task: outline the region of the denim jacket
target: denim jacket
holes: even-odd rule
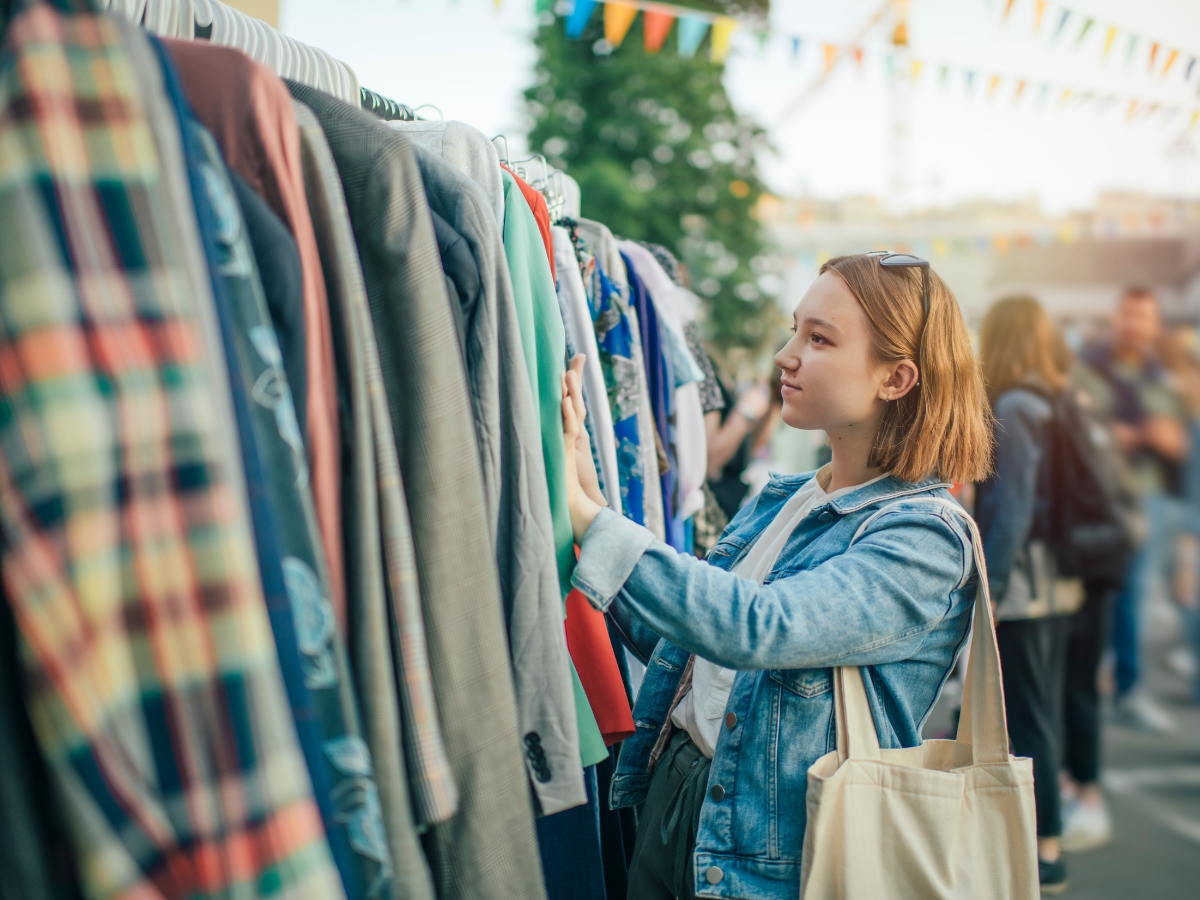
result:
[[[608,611],[630,640],[646,649],[646,626],[664,637],[652,652],[634,711],[636,733],[623,744],[609,799],[614,808],[644,801],[649,787],[648,761],[690,652],[737,671],[713,761],[693,859],[697,897],[751,900],[793,900],[798,894],[806,812],[807,769],[835,746],[831,665],[860,665],[882,748],[912,747],[921,742],[921,730],[966,639],[974,596],[974,571],[970,537],[960,516],[931,498],[948,498],[947,485],[930,479],[917,485],[886,478],[818,506],[797,526],[763,586],[729,572],[788,499],[815,473],[773,477],[758,497],[739,512],[705,562],[670,549],[643,528],[606,509],[598,515],[585,537],[573,582],[597,608]]]

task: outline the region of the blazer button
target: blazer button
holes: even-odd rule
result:
[[[732,729],[736,727],[738,720],[737,714],[731,711],[726,714],[725,719],[725,724],[727,728]]]
[[[706,870],[705,877],[709,884],[715,885],[721,882],[723,878],[723,872],[719,867],[711,866]]]
[[[726,796],[726,792],[722,785],[718,784],[712,787],[710,791],[710,796],[714,801],[719,802]]]

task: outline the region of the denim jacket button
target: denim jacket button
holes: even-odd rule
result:
[[[713,801],[720,802],[726,796],[726,792],[722,785],[718,784],[711,787],[710,795]]]
[[[834,519],[834,513],[828,510],[825,510],[819,514],[818,521],[822,523],[828,523]]]
[[[721,882],[723,878],[723,872],[718,866],[711,866],[706,870],[705,877],[709,884],[715,885]]]
[[[737,714],[733,712],[728,712],[725,717],[725,724],[727,728],[732,729],[736,727],[738,720]]]

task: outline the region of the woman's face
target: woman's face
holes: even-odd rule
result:
[[[831,271],[819,276],[801,300],[794,313],[794,335],[774,358],[782,373],[783,420],[793,428],[841,433],[860,428],[877,429],[889,392],[888,383],[896,366],[877,361],[871,348],[870,325],[862,308],[841,278]]]

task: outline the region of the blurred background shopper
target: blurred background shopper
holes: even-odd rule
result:
[[[1068,382],[1062,366],[1061,340],[1039,303],[1029,296],[998,300],[984,319],[980,337],[980,356],[996,421],[995,472],[976,489],[976,517],[984,543],[997,624],[1012,753],[1033,758],[1037,804],[1039,868],[1044,892],[1059,893],[1066,889],[1066,869],[1061,857],[1062,822],[1058,775],[1062,764],[1062,699],[1070,616],[1083,602],[1083,584],[1077,579],[1062,579],[1049,540],[1049,508],[1053,500],[1050,445],[1055,399]]]

